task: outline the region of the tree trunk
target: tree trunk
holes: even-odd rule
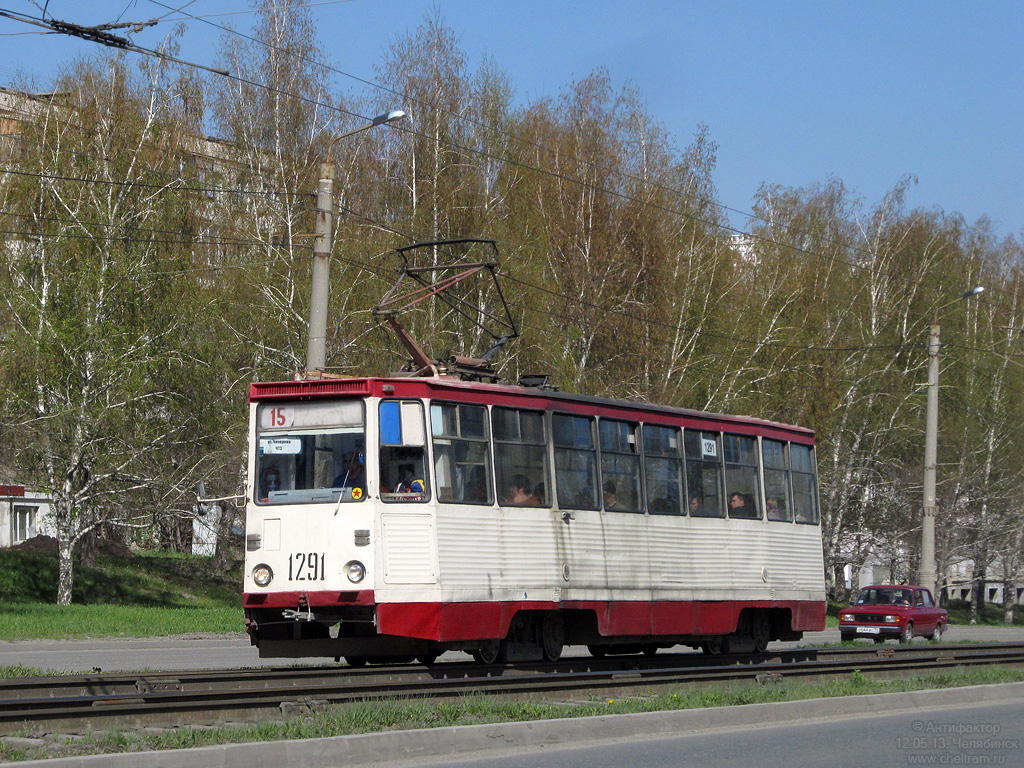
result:
[[[97,542],[98,532],[93,530],[84,535],[78,545],[81,566],[89,568],[95,568],[97,561]]]
[[[986,587],[984,568],[980,568],[975,562],[972,583],[972,587],[970,617],[969,623],[973,625],[978,623],[979,615],[983,613]]]
[[[73,571],[73,542],[62,538],[58,542],[59,571],[57,601],[57,605],[70,605],[72,601]]]
[[[1007,626],[1013,625],[1016,595],[1016,585],[1014,580],[1006,577],[1003,581],[1003,600],[1004,622]]]

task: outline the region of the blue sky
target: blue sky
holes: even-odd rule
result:
[[[907,173],[919,179],[908,198],[909,205],[962,213],[969,223],[988,215],[998,235],[1024,235],[1024,60],[1024,3],[998,0],[983,3],[868,0],[842,3],[829,1],[593,0],[586,2],[515,0],[499,3],[476,0],[349,0],[318,5],[312,0],[313,14],[321,30],[325,58],[344,71],[371,81],[385,49],[397,38],[415,30],[436,8],[458,37],[473,67],[487,53],[508,73],[521,101],[555,95],[599,66],[607,68],[617,86],[628,84],[644,97],[650,116],[664,123],[682,149],[703,123],[719,147],[715,180],[723,205],[745,212],[761,183],[804,187],[836,176],[869,206],[879,201]],[[44,88],[62,63],[100,48],[65,36],[28,34],[36,28],[0,17],[0,85],[10,84],[16,70],[34,76]],[[50,0],[48,10],[54,18],[85,24],[148,19],[168,13],[150,0]],[[192,21],[182,43],[182,58],[211,65],[220,31]],[[196,0],[185,9],[195,15],[247,10],[246,0]],[[136,44],[154,48],[170,26],[165,24],[133,36]],[[26,0],[0,0],[0,8],[38,16],[39,8]],[[251,15],[212,17],[247,32]],[[338,87],[353,94],[366,86],[340,77]],[[733,223],[743,225],[739,214],[729,213]]]

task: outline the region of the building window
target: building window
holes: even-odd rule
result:
[[[36,515],[38,507],[30,506],[14,505],[12,512],[12,544],[19,544],[37,535],[36,526]]]

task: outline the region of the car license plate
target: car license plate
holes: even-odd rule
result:
[[[861,626],[857,628],[857,634],[879,634],[880,630],[878,627]]]

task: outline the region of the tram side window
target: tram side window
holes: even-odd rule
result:
[[[643,499],[641,493],[640,450],[638,436],[639,426],[635,423],[603,419],[599,423],[601,450],[602,486],[605,510],[635,512],[643,512]]]
[[[725,512],[722,497],[722,488],[721,439],[719,433],[686,429],[684,433],[684,449],[686,465],[686,479],[688,494],[688,512],[692,517],[725,517]]]
[[[599,509],[598,492],[597,456],[592,417],[557,414],[552,415],[552,427],[554,447],[555,477],[558,507],[573,509]]]
[[[430,499],[425,452],[425,427],[422,402],[414,401],[385,400],[380,403],[379,412],[380,458],[379,464],[380,480],[380,498],[386,502],[422,503]]]
[[[790,443],[790,451],[792,474],[794,510],[796,522],[800,523],[817,524],[819,520],[817,501],[818,495],[815,468],[814,452],[813,447]]]
[[[787,442],[768,439],[762,439],[762,448],[766,503],[766,515],[769,520],[792,522],[792,510]]]
[[[646,495],[649,512],[653,514],[686,514],[681,502],[685,496],[683,480],[682,444],[678,429],[669,427],[646,424],[643,427]]]
[[[433,403],[430,408],[435,467],[434,471],[438,497],[440,502],[474,504],[492,504],[488,425],[485,406],[442,403]]]
[[[503,504],[514,506],[550,506],[550,496],[548,492],[548,459],[546,433],[543,412],[500,407],[494,407],[492,411],[492,431],[494,443],[496,478],[499,500]]]
[[[757,443],[756,438],[738,435],[725,434],[723,439],[728,513],[730,518],[747,519],[761,519],[758,471]]]

